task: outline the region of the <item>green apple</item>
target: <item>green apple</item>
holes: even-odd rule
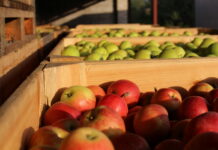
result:
[[[184,49],[182,47],[178,47],[178,46],[172,49],[174,49],[174,52],[175,50],[179,58],[183,58],[184,57],[186,53]]]
[[[179,58],[178,55],[174,49],[164,49],[161,53],[159,57],[160,58]]]
[[[193,52],[186,52],[186,53],[184,57],[188,58],[197,57],[201,57],[199,55]]]
[[[113,53],[109,55],[108,60],[123,60],[123,56],[122,56],[118,54]]]
[[[88,42],[84,40],[82,40],[78,42],[77,41],[76,46],[83,46]]]
[[[177,33],[170,33],[169,36],[179,36],[179,34]]]
[[[75,56],[79,57],[80,55],[79,50],[77,50],[76,46],[70,45],[71,46],[67,46],[61,53],[62,56]]]
[[[199,47],[203,41],[204,40],[198,37],[197,37],[195,38],[194,39],[191,43],[192,43],[197,47]]]
[[[99,38],[99,35],[95,34],[93,34],[88,37],[92,38]]]
[[[103,44],[107,44],[111,43],[106,40],[102,40],[97,43],[98,47],[101,47],[105,45]]]
[[[192,32],[188,31],[184,31],[183,35],[186,36],[192,36],[194,34]]]
[[[151,51],[151,56],[154,57],[159,55],[162,51],[162,50],[155,46],[148,46],[146,49],[150,51]]]
[[[132,32],[127,36],[130,37],[139,37],[140,35],[140,34],[136,32]]]
[[[213,40],[214,39],[209,38],[205,38],[202,42],[200,46],[198,47],[203,48],[207,48],[212,44],[216,42]]]
[[[151,51],[147,50],[142,50],[138,51],[135,55],[135,59],[151,59]]]
[[[121,56],[123,58],[124,58],[128,56],[128,54],[126,50],[119,50],[114,52],[113,53],[113,54]]]
[[[148,32],[144,31],[139,34],[143,37],[146,37],[150,34]]]
[[[74,36],[77,38],[84,38],[84,35],[82,34],[78,34]]]
[[[114,34],[114,37],[123,37],[124,35],[120,33],[118,33],[118,32]]]
[[[131,49],[127,50],[126,51],[128,55],[128,56],[133,57],[135,56],[135,51],[133,50],[129,50]]]
[[[209,53],[213,55],[218,56],[218,43],[216,43],[218,42],[214,43],[211,45],[210,45],[209,49]]]
[[[162,50],[166,48],[167,46],[171,45],[175,46],[176,45],[172,42],[164,42],[161,46],[160,44],[160,49],[162,49]]]
[[[151,36],[160,36],[160,33],[157,31],[153,31],[148,35]]]
[[[108,54],[110,54],[118,50],[120,48],[116,45],[111,43],[109,44],[104,44],[104,48],[106,49]]]
[[[164,32],[159,36],[165,36],[163,37],[168,36],[169,36],[169,34],[165,32]]]
[[[104,34],[100,37],[105,38],[109,37],[108,36],[107,34]]]
[[[98,53],[103,56],[104,55],[108,54],[107,53],[107,50],[103,47],[100,47],[93,49],[92,53]]]
[[[91,49],[92,49],[96,46],[95,43],[88,41],[84,44],[84,48]]]
[[[217,56],[213,54],[210,54],[205,57],[217,57]]]
[[[84,59],[87,61],[100,61],[102,59],[102,55],[98,53],[93,53],[89,55]]]
[[[81,56],[89,56],[87,55],[91,54],[91,49],[84,48],[80,50],[79,49],[80,55]]]
[[[157,41],[153,40],[152,40],[148,42],[144,45],[144,48],[146,48],[150,46],[154,46],[159,47],[160,45]]]
[[[195,51],[196,51],[198,47],[194,44],[190,42],[186,44],[185,47],[190,50]]]
[[[123,41],[122,43],[121,41],[120,48],[121,49],[123,50],[132,49],[132,47],[133,47],[131,42],[127,41]]]

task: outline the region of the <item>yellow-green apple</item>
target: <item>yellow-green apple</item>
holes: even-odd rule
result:
[[[138,102],[140,94],[140,91],[137,85],[131,81],[127,80],[120,80],[116,81],[109,86],[107,90],[107,94],[116,94],[124,98],[128,106],[132,106],[136,104]]]
[[[151,103],[151,100],[154,94],[154,92],[144,92],[146,93],[141,93],[139,100],[139,105],[143,106],[147,105]]]
[[[141,109],[142,109],[142,106],[137,106],[139,105],[132,107],[134,108],[129,109],[127,117],[124,119],[126,128],[127,131],[134,132],[133,122],[135,114]]]
[[[120,115],[112,109],[106,106],[99,106],[95,108],[86,112],[82,115],[80,119],[82,127],[83,126],[88,127],[92,127],[104,132],[106,134],[109,136],[111,136],[122,133],[126,131],[124,121]]]
[[[62,119],[57,121],[52,124],[52,126],[58,127],[63,129],[69,132],[70,132],[80,127],[80,122],[78,120],[71,118],[65,118],[67,119]]]
[[[163,106],[156,104],[150,104],[146,106],[145,106],[139,111],[135,114],[134,121],[133,123],[135,132],[140,135],[147,139],[149,143],[153,145],[167,137],[169,133],[170,129],[170,124],[167,111]]]
[[[98,102],[97,106],[103,106],[101,105],[107,106],[111,108],[115,111],[122,117],[126,117],[128,112],[128,107],[126,102],[125,99],[117,95],[113,94],[108,94],[106,95]]]
[[[210,104],[212,104],[214,100],[214,99],[218,98],[218,88],[216,88],[214,89],[209,92],[210,98],[208,100]]]
[[[88,86],[87,86],[94,94],[96,98],[97,102],[103,97],[105,96],[105,91],[103,90],[104,89],[97,85],[90,85]]]
[[[181,140],[182,140],[184,139],[183,135],[184,137],[184,132],[186,127],[191,120],[192,119],[183,119],[185,120],[181,120],[175,123],[176,124],[171,127],[171,131],[170,131],[171,133],[170,137],[173,138]]]
[[[73,86],[69,88],[65,89],[61,96],[61,101],[70,105],[78,110],[82,112],[88,110],[93,109],[95,107],[96,103],[96,99],[94,93],[88,88],[84,86]]]
[[[207,133],[203,133],[196,136],[191,139],[185,146],[184,150],[217,150],[218,148],[218,132],[205,132]]]
[[[210,97],[210,93],[209,95],[210,91],[212,91],[214,89],[211,85],[205,82],[200,82],[198,83],[197,83],[190,88],[189,91],[190,95],[195,96],[201,96],[207,99],[211,98]]]
[[[181,141],[177,139],[168,139],[164,140],[155,146],[154,150],[183,150],[185,144]]]
[[[46,125],[50,125],[55,122],[62,119],[69,118],[78,118],[80,116],[81,112],[76,109],[68,104],[61,102],[56,102],[58,103],[54,103],[46,112],[44,116],[44,122]]]
[[[201,134],[201,133],[210,132],[218,132],[218,113],[216,112],[214,112],[210,111],[212,112],[207,112],[198,116],[194,118],[190,121],[185,129],[184,136],[184,141],[187,142],[195,136]]]
[[[131,42],[127,41],[123,41],[122,43],[121,41],[120,48],[122,50],[132,49],[132,47],[133,47]]]
[[[182,103],[178,109],[178,118],[181,119],[191,119],[197,116],[206,112],[208,112],[207,101],[206,99],[200,96],[189,96],[185,98]]]
[[[67,46],[61,53],[62,56],[80,56],[80,54],[76,47],[77,46],[69,45],[71,46]]]
[[[59,148],[60,145],[63,139],[67,137],[69,134],[70,133],[60,128],[52,126],[45,126],[40,128],[31,136],[29,143],[29,148],[36,146],[41,146],[39,145],[48,146],[54,148]]]
[[[114,146],[115,150],[150,150],[150,147],[147,141],[142,137],[136,134],[128,132],[127,132],[123,134],[112,138],[111,140]]]
[[[182,102],[182,99],[180,93],[176,90],[172,88],[162,88],[158,90],[154,93],[154,94],[151,100],[151,103],[154,104],[158,104],[163,106],[167,109],[169,113],[175,112],[178,109]]]
[[[35,146],[28,150],[57,150],[57,149],[52,147],[40,145],[41,146]]]
[[[96,129],[88,127],[83,127],[75,130],[64,140],[59,150],[114,150],[113,144],[112,143],[106,135],[100,131]]]

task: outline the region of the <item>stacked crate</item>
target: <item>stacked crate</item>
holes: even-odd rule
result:
[[[10,50],[12,45],[17,44],[19,45],[21,43],[29,38],[35,34],[35,16],[34,1],[32,0],[3,0],[0,4],[0,41],[1,45],[0,52],[0,56],[7,54]]]

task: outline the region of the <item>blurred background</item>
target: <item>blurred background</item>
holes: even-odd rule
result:
[[[152,0],[73,0],[53,0],[52,2],[43,0],[36,0],[36,9],[37,25],[43,25],[41,24],[51,23],[55,25],[67,25],[74,28],[78,24],[96,24],[119,23],[135,23],[152,24]],[[204,0],[158,0],[158,24],[162,26],[168,26],[191,27],[197,26],[200,27],[209,27],[218,28],[218,22],[216,18],[218,2],[217,0],[212,0],[208,1]]]

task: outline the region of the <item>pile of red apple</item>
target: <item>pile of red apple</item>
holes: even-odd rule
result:
[[[206,82],[201,82],[194,85],[188,90],[180,88],[167,88],[156,89],[152,92],[141,93],[137,85],[131,81],[127,80],[119,80],[110,83],[106,89],[96,85],[86,86],[73,86],[64,90],[59,101],[53,104],[45,113],[43,117],[43,122],[44,126],[40,127],[32,136],[29,141],[28,146],[29,150],[218,150],[218,89]]]

